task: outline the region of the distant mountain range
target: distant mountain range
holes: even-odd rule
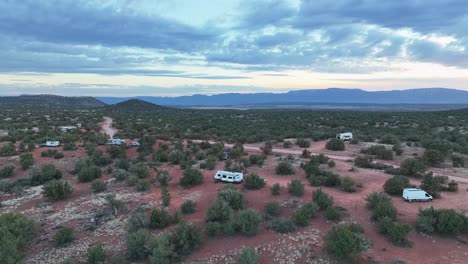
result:
[[[444,88],[427,88],[403,90],[381,91],[368,91],[357,89],[328,88],[324,89],[299,90],[282,93],[259,93],[245,94],[235,93],[211,95],[199,95],[172,97],[155,97],[149,96],[127,97],[68,97],[52,95],[28,95],[0,97],[0,106],[31,107],[79,108],[102,107],[109,105],[109,109],[120,111],[147,111],[156,107],[167,106],[202,108],[228,107],[235,108],[297,108],[320,109],[389,110],[436,110],[468,108],[468,91]],[[119,103],[122,103],[117,107],[112,107]]]
[[[0,106],[25,107],[41,107],[64,108],[87,108],[102,107],[107,105],[93,97],[69,97],[53,95],[22,95],[20,96],[16,96],[0,97]]]
[[[308,104],[321,103],[344,104],[468,104],[468,91],[444,88],[426,88],[403,90],[381,91],[367,91],[360,89],[351,89],[330,88],[326,89],[297,90],[284,93],[260,93],[244,94],[234,93],[211,95],[199,95],[172,97],[155,97],[149,96],[127,97],[98,97],[96,98],[107,104],[114,104],[131,99],[138,99],[160,105],[169,106],[204,106],[208,107],[223,106],[268,105]]]

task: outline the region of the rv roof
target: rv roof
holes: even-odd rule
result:
[[[421,189],[415,188],[406,188],[403,190],[410,191],[423,191]]]

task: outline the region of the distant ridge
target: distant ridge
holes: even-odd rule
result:
[[[149,96],[127,97],[96,97],[100,100],[108,104],[115,104],[132,98],[166,106],[240,106],[245,105],[268,104],[272,105],[279,104],[294,104],[299,103],[310,104],[314,103],[357,104],[468,104],[468,91],[445,88],[423,88],[404,90],[380,91],[367,91],[360,89],[327,88],[329,89],[316,89],[291,91],[286,93],[258,93],[246,94],[234,93],[211,95],[199,95],[172,97],[155,97]]]
[[[0,97],[0,106],[15,107],[41,107],[64,108],[89,108],[104,107],[106,104],[93,97],[88,96],[78,97],[67,97],[63,96],[51,95],[43,94],[45,95],[24,95],[16,96]]]
[[[110,105],[106,108],[109,110],[125,112],[137,112],[152,111],[164,109],[168,109],[165,107],[163,107],[152,103],[137,99],[129,99],[129,100],[118,103],[114,105]]]

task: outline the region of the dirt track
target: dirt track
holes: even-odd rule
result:
[[[104,119],[102,123],[101,124],[101,133],[107,134],[110,138],[114,138],[113,137],[117,132],[118,130],[112,127],[113,119],[110,117],[104,117]]]

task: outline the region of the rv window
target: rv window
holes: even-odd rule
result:
[[[223,179],[224,178],[228,177],[226,175],[222,175]]]
[[[430,195],[426,193],[425,195],[426,197],[430,197]]]
[[[232,176],[229,176],[228,179],[232,179]]]

